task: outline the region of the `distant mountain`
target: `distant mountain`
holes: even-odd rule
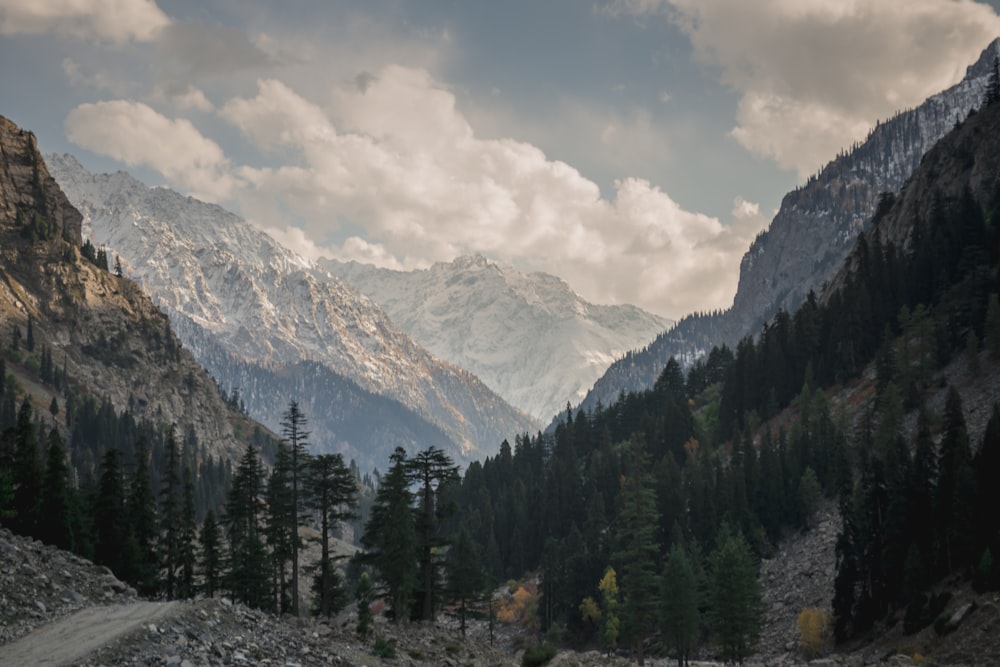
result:
[[[246,395],[251,413],[275,429],[290,399],[315,407],[309,414],[312,444],[318,449],[344,452],[359,461],[383,464],[396,443],[412,449],[436,445],[463,462],[495,451],[504,438],[537,428],[537,422],[514,409],[470,373],[435,358],[406,335],[372,301],[320,271],[235,214],[164,188],[150,188],[125,173],[92,175],[69,155],[48,157],[53,175],[82,213],[93,239],[121,257],[126,275],[134,276],[170,316],[183,342],[223,387]],[[375,423],[375,415],[385,414],[384,398],[400,403],[393,411],[398,428],[391,437],[373,437],[391,426]],[[355,425],[367,413],[371,419],[366,432]],[[349,411],[355,427],[345,421]]]
[[[0,331],[9,372],[16,372],[25,393],[31,396],[37,414],[49,419],[49,408],[54,405],[51,426],[74,426],[69,396],[79,405],[88,396],[99,402],[105,401],[118,413],[128,412],[133,421],[145,420],[157,427],[175,426],[179,437],[194,435],[205,454],[236,462],[247,441],[236,433],[251,426],[224,403],[213,383],[172,332],[167,318],[132,280],[119,277],[83,257],[82,218],[50,176],[32,135],[0,116]],[[46,364],[58,368],[59,383],[44,379]],[[15,350],[9,342],[16,338],[15,330],[24,336],[24,342]],[[27,346],[28,331],[34,342],[33,350]]]
[[[516,268],[477,256],[461,257],[449,263],[436,263],[430,269],[405,272],[381,269],[365,264],[321,260],[316,264],[377,302],[406,333],[437,356],[469,370],[522,411],[547,420],[565,408],[567,402],[578,403],[604,370],[625,352],[646,344],[673,322],[629,305],[602,306],[588,303],[559,278],[543,273],[520,273]]]
[[[982,102],[993,60],[1000,51],[1000,40],[995,40],[985,49],[960,82],[945,91],[931,97],[915,109],[903,111],[887,121],[878,123],[864,142],[837,157],[801,187],[787,194],[768,230],[759,235],[741,261],[739,286],[732,307],[722,312],[688,315],[644,349],[630,353],[610,367],[587,395],[580,407],[586,410],[611,401],[620,393],[651,387],[671,356],[688,365],[716,344],[735,345],[742,337],[759,334],[762,326],[780,309],[793,313],[812,289],[817,293],[831,280],[862,230],[869,224],[881,193],[898,191],[931,147]]]

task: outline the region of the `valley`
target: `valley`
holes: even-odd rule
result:
[[[761,214],[758,206],[738,196],[729,229],[712,216],[692,213],[642,178],[614,180],[614,200],[569,165],[515,140],[476,137],[455,100],[466,92],[433,88],[438,125],[400,125],[398,109],[420,110],[428,79],[398,68],[358,77],[323,107],[276,80],[257,79],[258,98],[188,99],[186,113],[208,115],[257,148],[228,156],[187,118],[158,125],[184,143],[156,148],[162,174],[200,196],[146,183],[123,171],[100,173],[67,152],[41,153],[42,138],[0,116],[0,664],[333,665],[808,665],[826,667],[989,665],[1000,662],[1000,204],[1000,39],[992,40],[958,82],[881,122],[789,193],[742,257],[733,305],[671,320],[630,305],[598,305],[554,273],[524,270],[542,254],[597,294],[630,293],[651,304],[652,262],[694,294],[716,289],[718,266]],[[79,146],[94,146],[77,122],[92,110],[132,109],[156,120],[165,89],[144,100],[72,109],[65,130]],[[0,51],[29,28],[0,6]],[[603,255],[608,267],[630,257],[635,276],[603,274],[589,261]],[[496,260],[467,240],[511,242]],[[110,157],[149,174],[150,160],[128,152]],[[410,95],[400,107],[380,97],[401,80]],[[166,15],[148,41],[187,29]],[[592,11],[593,22],[636,7]],[[208,201],[240,203],[247,218]],[[264,154],[284,165],[251,167]],[[674,26],[692,37],[700,22]],[[377,186],[358,182],[368,168]]]

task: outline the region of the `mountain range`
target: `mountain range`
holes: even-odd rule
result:
[[[169,316],[181,340],[222,387],[239,393],[251,414],[276,430],[289,400],[298,400],[309,416],[313,447],[320,451],[340,451],[368,466],[383,461],[396,445],[417,449],[434,443],[462,462],[493,452],[504,438],[536,428],[538,423],[510,406],[472,374],[436,358],[401,331],[375,303],[309,263],[239,217],[219,207],[186,197],[166,188],[150,188],[125,173],[94,175],[85,170],[71,155],[46,158],[57,181],[83,215],[84,232],[119,256],[125,273],[135,278]],[[375,414],[386,418],[376,425]]]
[[[570,402],[577,403],[612,362],[629,350],[646,344],[673,322],[630,305],[593,305],[578,295],[562,280],[545,272],[523,273],[513,267],[478,255],[461,257],[447,263],[437,263],[425,270],[395,271],[358,263],[321,260],[316,264],[377,302],[404,331],[434,354],[473,373],[518,408],[538,418],[549,420]]]
[[[720,312],[692,314],[681,319],[674,327],[661,333],[649,346],[630,352],[609,367],[578,407],[585,410],[608,403],[620,394],[651,387],[672,356],[687,367],[715,345],[733,346],[742,338],[760,333],[762,326],[780,310],[793,313],[811,291],[820,292],[842,264],[859,233],[869,224],[882,193],[898,191],[930,148],[983,101],[994,60],[1000,52],[1000,40],[992,41],[957,84],[931,97],[916,108],[902,111],[884,122],[878,122],[864,142],[855,145],[832,160],[802,186],[786,194],[769,228],[758,236],[741,260],[739,285],[731,308]]]

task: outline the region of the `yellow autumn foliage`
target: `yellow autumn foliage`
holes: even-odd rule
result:
[[[816,608],[806,608],[798,615],[797,626],[800,637],[800,645],[805,656],[810,659],[820,656],[826,649],[832,634],[832,618],[829,613],[824,610]]]

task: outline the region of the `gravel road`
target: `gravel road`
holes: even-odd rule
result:
[[[40,666],[63,665],[79,660],[104,645],[150,622],[167,617],[177,608],[177,602],[155,602],[139,601],[134,603],[86,608],[68,616],[42,626],[15,642],[0,646],[0,664],[5,666],[34,665]]]

